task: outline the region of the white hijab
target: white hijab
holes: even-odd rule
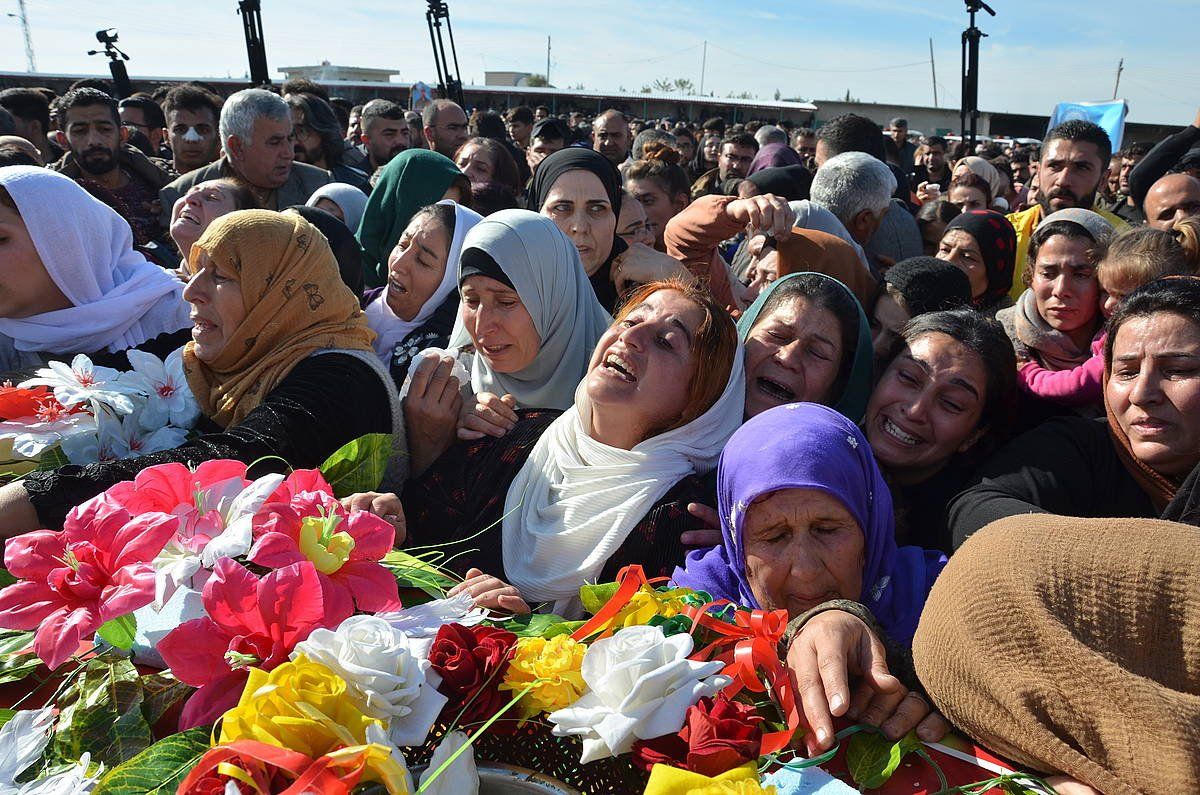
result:
[[[0,334],[10,338],[16,350],[57,354],[123,351],[164,333],[175,332],[189,325],[189,306],[182,298],[183,283],[133,249],[132,229],[124,219],[69,178],[44,168],[14,166],[0,168],[0,185],[12,197],[49,276],[74,306],[21,319],[0,318]]]
[[[311,207],[316,207],[319,200],[326,199],[334,203],[341,209],[344,216],[344,223],[352,233],[356,233],[360,225],[369,197],[360,189],[347,183],[333,182],[322,186],[314,192],[305,205]]]
[[[647,439],[628,451],[612,447],[587,436],[592,411],[584,382],[576,390],[575,404],[546,429],[507,492],[502,525],[503,564],[506,575],[528,601],[554,601],[554,612],[568,617],[579,612],[578,591],[583,583],[594,582],[608,560],[653,506],[684,477],[713,469],[726,442],[742,423],[745,393],[743,364],[744,350],[739,341],[725,390],[711,408],[688,424]]]
[[[415,317],[409,321],[403,320],[393,312],[386,300],[389,287],[385,285],[376,298],[364,309],[369,326],[377,334],[372,346],[384,363],[391,365],[393,349],[411,333],[425,324],[434,313],[457,287],[458,266],[464,240],[468,232],[484,218],[479,214],[450,200],[442,200],[436,204],[454,207],[455,217],[454,230],[441,282],[431,296],[422,306]]]
[[[490,256],[509,279],[533,321],[540,340],[538,353],[527,367],[512,373],[495,373],[481,353],[473,357],[471,384],[474,393],[513,394],[519,408],[548,408],[566,410],[573,404],[576,388],[584,376],[595,345],[612,320],[599,303],[574,245],[550,219],[532,211],[514,209],[493,213],[475,227],[464,243],[464,248],[478,248]],[[449,344],[453,349],[472,343],[459,314]]]

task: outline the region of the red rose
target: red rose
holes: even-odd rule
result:
[[[498,688],[503,680],[503,669],[507,664],[510,652],[518,637],[509,631],[484,626],[466,627],[456,624],[447,624],[440,628],[429,653],[430,666],[443,678],[438,690],[449,699],[441,715],[442,721],[452,721],[462,713],[459,726],[482,723],[496,713],[508,700],[499,693]],[[502,719],[492,726],[492,731],[504,732],[506,727],[516,727]]]
[[[684,727],[676,734],[635,742],[632,749],[634,761],[648,771],[656,764],[663,764],[688,770],[701,775],[713,777],[758,758],[762,733],[761,724],[763,719],[750,704],[730,700],[720,693],[716,698],[704,698],[687,710]]]

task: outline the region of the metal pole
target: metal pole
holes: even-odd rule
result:
[[[933,49],[932,38],[930,38],[929,41],[932,82],[934,103],[934,107],[937,109],[938,105],[936,72]]]
[[[548,87],[550,84],[551,54],[551,38],[549,35],[547,38],[546,72],[546,83]]]
[[[25,0],[18,0],[18,18],[22,28],[27,62],[27,71],[31,73],[36,72],[36,67],[30,29],[28,22]]]
[[[707,45],[706,39],[703,46],[702,67],[700,82],[699,94],[703,97],[705,80]]]
[[[1119,62],[1113,94],[1114,101],[1118,95],[1120,81],[1123,70],[1123,58],[1121,58]]]

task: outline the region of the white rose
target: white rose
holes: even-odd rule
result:
[[[336,630],[318,629],[295,647],[292,657],[302,653],[311,660],[326,666],[344,679],[353,698],[366,715],[387,721],[390,741],[398,747],[422,744],[447,701],[436,689],[441,680],[430,668],[428,657],[432,639],[413,639],[377,617],[364,615],[347,618]]]
[[[693,649],[692,637],[686,633],[666,637],[660,627],[636,626],[622,629],[609,638],[593,643],[585,654],[581,673],[590,690],[575,703],[548,716],[557,736],[579,735],[583,742],[582,764],[628,752],[636,739],[649,739],[679,731],[683,726],[686,710],[702,697],[714,695],[730,683],[730,677],[715,675],[725,666],[720,662],[699,663],[686,659]]]

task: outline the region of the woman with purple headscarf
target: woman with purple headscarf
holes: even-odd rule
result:
[[[750,419],[731,437],[722,454],[718,471],[718,499],[723,544],[707,552],[692,552],[674,582],[753,609],[788,610],[790,638],[811,618],[860,621],[892,642],[901,657],[910,645],[928,592],[947,559],[940,553],[895,543],[892,498],[866,439],[855,423],[829,407],[800,402],[770,409]],[[868,665],[846,644],[841,645],[845,680],[859,668],[864,681],[847,700],[821,665],[816,688],[807,688],[791,652],[788,663],[797,674],[804,706],[818,748],[829,737],[827,715],[849,714],[871,723],[873,716],[890,736],[915,728],[924,740],[945,728],[917,693],[899,688],[878,659]],[[816,660],[828,653],[828,645],[813,651]],[[837,610],[840,617],[822,615]]]

